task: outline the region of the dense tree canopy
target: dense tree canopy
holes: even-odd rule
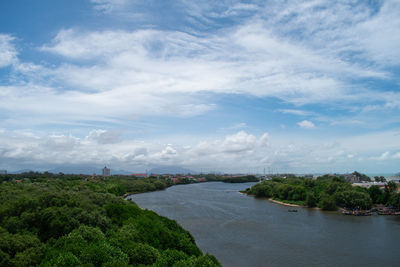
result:
[[[141,192],[165,188],[168,184],[163,180],[113,178],[88,180],[84,177],[74,176],[55,176],[34,174],[28,179],[17,182],[10,181],[0,185],[0,266],[156,266],[221,266],[214,256],[202,254],[190,233],[185,230],[175,222],[150,211],[140,209],[136,204],[119,197],[127,192]]]
[[[270,180],[259,183],[246,190],[247,194],[255,195],[257,197],[266,197],[290,203],[313,207],[317,206],[325,210],[334,210],[340,207],[351,209],[367,209],[371,208],[372,204],[377,204],[392,205],[396,207],[400,207],[400,195],[396,193],[397,185],[393,182],[388,182],[383,191],[377,186],[372,186],[368,189],[361,187],[353,186],[342,177],[334,177],[326,175],[313,179],[309,179],[302,177],[274,178]],[[356,173],[366,181],[365,175]]]

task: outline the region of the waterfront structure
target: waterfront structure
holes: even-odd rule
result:
[[[108,168],[105,166],[102,170],[102,176],[107,177],[105,176],[110,176],[110,168]]]

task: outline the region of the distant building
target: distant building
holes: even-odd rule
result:
[[[400,182],[400,173],[396,173],[395,175],[390,177],[389,179],[392,180],[399,180]]]
[[[6,175],[7,174],[7,170],[0,170],[0,175]]]
[[[105,166],[102,170],[102,176],[110,176],[110,168],[108,168]]]

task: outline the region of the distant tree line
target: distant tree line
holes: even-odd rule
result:
[[[382,191],[378,186],[374,185],[367,189],[359,186],[353,186],[342,177],[334,177],[326,175],[313,180],[301,177],[275,178],[257,184],[250,188],[246,189],[245,193],[253,195],[257,197],[265,197],[274,199],[289,203],[297,204],[312,207],[319,207],[325,210],[335,210],[339,207],[350,209],[370,209],[373,204],[382,204],[400,209],[400,195],[397,191],[397,184],[393,182],[388,182]]]
[[[375,182],[386,182],[386,179],[382,176],[375,176],[374,178]]]
[[[207,174],[203,176],[208,180],[206,181],[221,181],[227,183],[239,183],[254,182],[258,182],[259,180],[256,176],[252,175],[235,176],[225,175]]]

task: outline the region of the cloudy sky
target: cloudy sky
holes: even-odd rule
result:
[[[94,0],[39,0],[2,0],[0,4],[0,169],[15,170],[22,169],[45,170],[60,166],[86,165],[99,167],[106,164],[113,169],[140,171],[157,166],[179,166],[198,171],[251,172],[275,171],[300,173],[360,171],[370,173],[399,172],[400,166],[400,1],[284,1]]]

